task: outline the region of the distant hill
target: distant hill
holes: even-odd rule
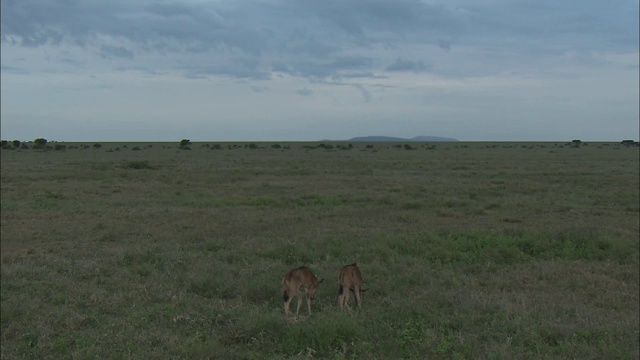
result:
[[[448,142],[459,141],[454,138],[441,137],[431,136],[418,136],[411,138],[405,138],[385,136],[367,136],[365,137],[355,137],[350,139],[349,141],[377,142],[430,142],[443,141]]]

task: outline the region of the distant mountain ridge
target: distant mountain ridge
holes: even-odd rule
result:
[[[405,138],[385,136],[367,136],[363,137],[355,137],[348,140],[351,141],[355,141],[378,142],[401,142],[405,141],[416,142],[429,142],[442,141],[449,142],[460,141],[454,138],[443,137],[431,136],[416,136],[412,138]]]

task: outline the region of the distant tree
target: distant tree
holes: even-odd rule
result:
[[[46,147],[47,143],[47,140],[44,138],[38,138],[34,140],[34,148],[42,149]]]
[[[99,149],[103,146],[101,144],[97,143],[96,142],[93,146],[94,149]]]
[[[19,140],[13,140],[12,143],[13,147],[17,149],[20,147],[21,141]]]
[[[180,142],[179,148],[185,150],[191,150],[190,145],[191,145],[191,141],[187,139],[182,139]]]
[[[14,149],[11,142],[10,142],[6,140],[2,140],[2,144],[1,148],[3,149],[7,149],[11,150]]]

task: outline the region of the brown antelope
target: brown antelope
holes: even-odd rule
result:
[[[286,314],[289,314],[289,307],[292,300],[293,296],[297,295],[298,297],[296,316],[298,315],[303,299],[302,300],[303,292],[305,294],[309,315],[311,312],[311,300],[315,297],[319,284],[323,282],[323,278],[320,282],[307,266],[303,266],[298,268],[293,269],[286,273],[282,281],[284,306]]]
[[[353,290],[356,300],[357,307],[361,307],[362,299],[362,294],[365,290],[362,289],[362,276],[359,268],[355,262],[353,264],[344,266],[341,268],[338,279],[339,283],[339,288],[338,305],[342,308],[346,305],[348,309],[350,293]]]

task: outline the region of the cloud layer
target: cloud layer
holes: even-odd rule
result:
[[[323,86],[342,92],[353,91],[361,103],[373,105],[386,99],[389,107],[406,107],[396,113],[406,115],[408,105],[424,117],[435,116],[439,119],[463,119],[432,108],[424,108],[424,98],[441,97],[440,108],[461,99],[467,103],[476,96],[477,104],[501,104],[499,108],[513,107],[512,90],[517,87],[524,102],[529,95],[542,106],[550,98],[534,90],[566,86],[568,93],[552,90],[552,98],[587,99],[595,94],[579,97],[579,84],[636,76],[611,91],[623,93],[637,85],[638,63],[638,1],[631,1],[570,3],[554,1],[478,1],[360,0],[204,1],[179,0],[171,1],[90,1],[2,0],[1,5],[3,90],[12,80],[4,81],[5,76],[53,75],[115,77],[119,74],[160,78],[174,76],[193,81],[229,79],[246,83],[247,90],[255,94],[277,93],[289,86],[292,98],[314,98],[324,96]],[[629,118],[637,123],[638,106],[625,97],[618,100],[623,102],[626,132]],[[414,97],[414,105],[387,95],[394,88],[397,96]],[[341,110],[329,104],[326,109],[327,116],[340,116]],[[24,111],[14,108],[13,98],[2,99],[8,101],[12,116]],[[603,100],[615,102],[617,98],[604,96]],[[573,116],[581,116],[574,110],[568,111]],[[10,113],[3,111],[3,122]],[[116,86],[102,81],[102,86]]]

